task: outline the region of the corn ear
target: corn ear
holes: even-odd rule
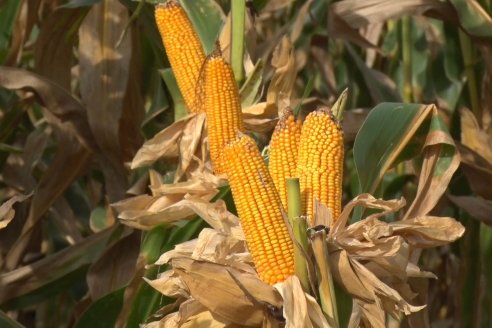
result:
[[[224,168],[229,180],[234,200],[246,238],[247,244],[253,258],[257,272],[262,280],[271,285],[283,281],[294,273],[293,244],[282,214],[281,202],[267,168],[255,143],[250,137],[242,136],[226,145],[223,154]]]
[[[297,174],[300,178],[300,182],[303,208],[311,221],[313,216],[313,202],[315,198],[331,210],[335,222],[341,212],[342,184],[344,153],[343,134],[339,122],[333,115],[330,109],[326,107],[322,107],[308,115],[304,121],[301,133],[299,152],[297,167]]]
[[[201,68],[206,57],[200,40],[192,24],[181,5],[176,0],[171,0],[163,4],[157,5],[155,9],[155,18],[158,29],[165,47],[166,53],[177,82],[179,88],[183,96],[185,103],[191,112],[197,112],[201,108],[196,99],[196,90]]]

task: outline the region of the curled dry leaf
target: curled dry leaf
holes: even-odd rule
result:
[[[237,269],[209,262],[192,260],[187,258],[175,258],[171,262],[174,269],[188,287],[193,297],[215,314],[225,319],[225,323],[233,323],[245,326],[260,326],[269,310],[268,305],[272,305],[278,308],[281,304],[281,299],[278,293],[270,286],[262,282],[257,275],[249,272],[244,272]]]
[[[413,312],[419,311],[424,306],[413,306],[403,297],[411,287],[407,283],[392,284],[393,279],[404,283],[410,277],[434,277],[429,273],[420,271],[410,260],[411,253],[417,249],[440,246],[454,241],[462,236],[464,232],[464,227],[454,219],[428,216],[421,216],[399,221],[387,223],[379,219],[390,213],[400,210],[405,204],[404,199],[387,201],[376,199],[370,195],[362,194],[354,199],[346,206],[338,220],[329,234],[330,244],[332,248],[330,259],[335,279],[354,297],[361,308],[362,315],[371,321],[377,322],[384,328],[384,311],[396,317],[399,310],[407,315]],[[355,206],[382,210],[381,212],[370,215],[365,219],[350,225],[346,226],[350,214]]]
[[[176,246],[174,250],[169,251],[161,255],[155,265],[162,265],[168,263],[174,258],[187,257],[197,260],[209,261],[214,263],[226,265],[231,267],[235,267],[244,271],[253,273],[255,272],[251,265],[252,261],[250,255],[247,251],[244,239],[235,239],[232,235],[207,228],[202,230],[198,238],[194,240],[186,242]]]
[[[462,158],[461,165],[473,192],[478,195],[486,199],[492,200],[492,192],[490,187],[492,184],[492,163],[490,163],[480,155],[467,147],[459,144],[458,147]]]
[[[291,43],[287,37],[283,37],[280,43],[276,48],[273,54],[272,62],[271,63],[274,68],[274,72],[267,93],[266,101],[270,104],[277,105],[279,101],[291,98],[296,77],[296,65],[294,51]]]
[[[328,323],[326,320],[320,307],[314,298],[310,295],[304,292],[298,278],[295,276],[290,276],[285,282],[279,283],[274,286],[278,291],[282,297],[283,301],[283,314],[286,321],[285,328],[307,327],[305,328],[329,327]]]
[[[370,24],[379,23],[383,23],[390,19],[396,19],[405,15],[423,15],[429,13],[437,14],[441,17],[447,17],[451,18],[456,16],[451,5],[443,1],[429,0],[405,0],[396,2],[391,0],[367,0],[363,2],[356,0],[345,0],[333,4],[331,8],[335,14],[348,24],[351,28],[359,28],[364,27]]]
[[[476,119],[474,114],[468,109],[463,108],[460,110],[461,122],[461,142],[466,146],[472,150],[479,154],[490,163],[492,163],[492,138],[487,132],[480,128],[480,126]]]
[[[181,280],[177,274],[173,270],[169,270],[161,274],[159,278],[152,280],[148,279],[144,277],[143,279],[151,286],[158,291],[163,294],[172,297],[182,297],[189,298],[190,294],[185,284],[183,284]]]
[[[69,92],[58,85],[45,78],[22,69],[6,67],[0,67],[0,86],[4,87],[11,90],[21,90],[34,92],[39,102],[43,107],[46,120],[69,137],[74,137],[86,148],[95,151],[99,148],[88,124],[86,110],[82,104],[76,99]]]
[[[144,166],[149,165],[162,158],[177,157],[179,153],[179,148],[178,144],[187,125],[189,124],[196,125],[192,121],[197,119],[195,114],[186,116],[182,119],[175,122],[171,125],[155,135],[152,139],[146,141],[136,154],[131,164],[131,168],[133,169]]]
[[[0,229],[2,229],[6,227],[11,221],[14,217],[15,215],[15,211],[13,208],[14,204],[18,202],[22,202],[32,196],[32,193],[28,195],[16,195],[11,198],[5,202],[0,206]]]
[[[419,216],[389,223],[382,220],[386,215],[400,211],[405,205],[405,199],[385,201],[363,193],[348,204],[330,231],[327,240],[330,253],[329,264],[335,279],[354,299],[355,308],[359,315],[353,317],[352,325],[357,321],[369,322],[376,327],[385,327],[386,313],[398,318],[401,312],[408,316],[425,308],[424,304],[415,305],[415,295],[409,283],[409,278],[436,278],[432,273],[421,271],[411,260],[412,253],[419,249],[438,246],[451,242],[462,236],[464,232],[463,226],[454,219],[428,216]],[[164,253],[156,264],[170,264],[173,270],[148,283],[168,295],[181,296],[189,294],[191,299],[199,302],[221,322],[257,326],[263,325],[261,318],[272,318],[272,313],[266,303],[278,308],[282,304],[287,327],[295,327],[300,321],[303,327],[325,327],[327,324],[319,306],[314,299],[304,293],[297,278],[293,277],[275,286],[283,299],[272,293],[271,288],[260,281],[247,251],[243,236],[232,235],[240,229],[237,217],[231,216],[231,220],[218,222],[228,222],[226,227],[215,224],[214,229],[204,229],[197,239],[176,246],[174,250]],[[355,206],[376,210],[374,214],[368,215],[364,220],[348,225],[348,220]],[[329,215],[329,211],[321,209],[317,215]],[[318,218],[317,222],[329,222],[329,218]],[[181,311],[178,315],[181,321],[191,317],[183,317]],[[238,306],[244,309],[238,315]],[[249,321],[244,321],[246,313]]]
[[[168,328],[174,327],[178,328],[210,328],[208,327],[217,328],[238,328],[243,326],[232,324],[226,324],[215,315],[198,302],[194,300],[191,300],[182,304],[178,313],[174,313],[165,318],[165,327]]]
[[[150,174],[154,181],[151,184],[152,195],[141,195],[126,199],[112,204],[112,206],[118,213],[118,217],[122,223],[138,229],[148,230],[159,224],[172,224],[178,220],[191,218],[198,214],[213,226],[219,227],[221,222],[227,218],[225,206],[221,200],[212,204],[208,202],[218,193],[218,187],[224,183],[223,179],[215,176],[209,171],[205,170],[196,170],[192,172],[189,180],[172,184],[164,184],[161,180],[156,178],[154,173]]]
[[[492,215],[491,217],[492,209],[492,201],[490,200],[484,199],[478,196],[456,196],[448,195],[448,198],[456,205],[468,213],[475,218],[492,227]]]

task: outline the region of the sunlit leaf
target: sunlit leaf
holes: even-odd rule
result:
[[[427,214],[435,205],[445,190],[459,162],[459,157],[454,144],[434,105],[427,106],[412,104],[402,104],[384,103],[377,106],[372,110],[358,133],[354,145],[354,157],[360,184],[361,192],[375,192],[385,173],[395,164],[402,160],[411,158],[417,154],[418,149],[422,149],[422,154],[419,160],[421,169],[420,175],[419,188],[415,199],[406,215],[408,217],[419,214]]]
[[[219,6],[215,1],[207,0],[184,0],[180,2],[189,15],[190,19],[195,27],[202,43],[207,54],[213,50],[215,41],[217,40],[221,28],[225,19],[224,14]]]

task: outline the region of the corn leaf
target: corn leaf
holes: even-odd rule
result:
[[[219,36],[220,30],[225,20],[225,16],[220,7],[215,1],[209,0],[182,0],[181,4],[188,14],[192,22],[196,29],[200,39],[204,47],[206,53],[209,53],[213,50],[215,42]]]
[[[439,115],[435,106],[429,105],[383,103],[375,107],[368,116],[357,136],[354,145],[354,156],[361,192],[374,193],[388,170],[398,162],[412,158],[418,155],[420,149],[422,155],[418,156],[418,167],[421,168],[419,186],[416,196],[405,217],[409,217],[427,214],[436,204],[444,192],[459,162],[459,155],[446,127]]]
[[[481,37],[485,37],[489,38],[492,37],[492,19],[488,13],[483,9],[478,1],[474,0],[450,0],[450,4],[451,2],[455,8],[462,26],[468,33],[474,36]]]

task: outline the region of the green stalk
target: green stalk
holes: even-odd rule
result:
[[[413,102],[412,69],[412,46],[413,42],[412,37],[412,19],[409,15],[402,18],[402,49],[403,71],[404,84],[403,87],[403,98],[405,103],[411,103]]]
[[[245,0],[232,0],[231,7],[232,17],[232,21],[231,60],[231,64],[237,83],[239,84],[243,81],[244,77],[243,63],[244,51],[245,10]]]
[[[309,274],[308,276],[307,264],[303,254],[307,254],[308,247],[307,232],[307,223],[305,218],[301,217],[302,213],[301,198],[299,178],[295,177],[286,179],[288,206],[288,217],[294,233],[296,244],[294,248],[294,258],[295,274],[299,279],[302,287],[305,292],[310,293]]]
[[[474,67],[475,63],[475,49],[469,37],[460,28],[459,33],[460,45],[464,63],[465,69],[465,76],[466,74],[471,109],[480,125],[481,125],[482,119],[477,81]]]
[[[311,237],[312,247],[318,270],[319,290],[321,306],[330,327],[336,328],[340,327],[336,299],[335,290],[333,280],[329,266],[329,255],[326,240],[327,235],[325,229],[315,231]]]

